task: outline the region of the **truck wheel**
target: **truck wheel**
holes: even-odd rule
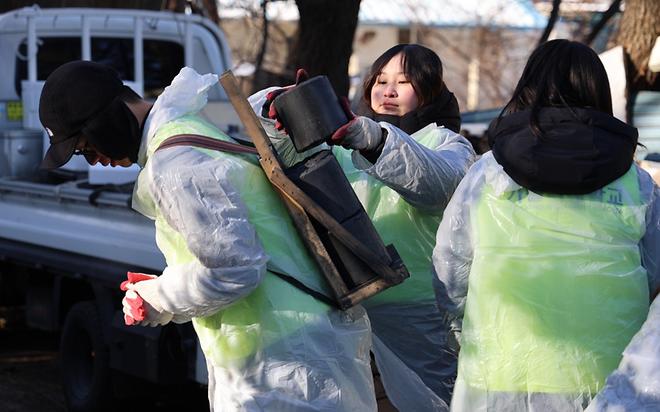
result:
[[[65,398],[69,411],[74,412],[80,412],[103,411],[108,410],[113,397],[109,365],[109,351],[104,342],[99,314],[95,304],[91,301],[84,301],[74,305],[67,315],[62,332],[60,350],[62,374]]]

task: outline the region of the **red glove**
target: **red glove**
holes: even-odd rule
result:
[[[127,272],[127,280],[120,284],[120,290],[127,292],[124,300],[130,307],[130,317],[128,314],[124,314],[124,320],[126,325],[131,325],[144,320],[146,312],[144,306],[144,301],[138,294],[134,292],[129,295],[128,292],[128,285],[137,283],[146,280],[155,278],[158,276],[141,273]]]
[[[334,132],[328,141],[328,144],[335,145],[340,145],[349,149],[364,151],[371,151],[377,149],[383,140],[384,135],[383,131],[378,123],[364,116],[356,116],[351,112],[348,100],[345,97],[339,100],[349,121]]]
[[[129,283],[136,283],[145,280],[156,278],[158,276],[141,273],[133,272],[127,272],[127,279],[129,280],[124,281],[120,284],[120,288],[123,292],[128,290],[127,285]]]
[[[306,81],[309,77],[307,73],[304,69],[298,69],[296,73],[296,77],[295,84],[278,89],[274,90],[266,94],[266,103],[264,104],[264,108],[268,107],[268,118],[276,120],[275,127],[278,130],[284,130],[283,126],[279,119],[278,120],[276,109],[272,103],[275,99],[279,95],[292,89],[302,82]]]

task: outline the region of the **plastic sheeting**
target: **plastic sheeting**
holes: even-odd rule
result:
[[[660,298],[656,297],[650,309],[648,317],[640,330],[634,337],[623,353],[623,358],[618,368],[607,379],[605,387],[595,398],[587,408],[585,412],[651,412],[660,410],[660,327]]]
[[[335,147],[334,151],[355,191],[385,243],[394,244],[412,276],[403,283],[374,296],[363,303],[369,315],[374,334],[388,351],[375,346],[374,352],[384,386],[392,403],[401,410],[444,410],[450,399],[456,372],[456,354],[448,348],[446,332],[443,328],[442,315],[434,303],[430,259],[441,214],[459,182],[475,158],[469,143],[462,137],[445,128],[429,125],[410,136],[383,121],[380,126],[387,130],[387,139],[381,155],[373,165],[357,152]],[[415,373],[427,387],[410,388],[409,372]],[[408,367],[409,371],[390,372],[399,362]],[[424,396],[428,389],[437,396]],[[416,403],[410,403],[411,393],[415,395]],[[419,404],[426,401],[426,407],[420,409]]]
[[[368,411],[376,408],[369,358],[370,328],[364,309],[359,307],[344,312],[332,309],[268,272],[270,268],[294,277],[311,288],[323,290],[323,280],[306,252],[279,198],[270,186],[254,157],[188,147],[175,147],[153,153],[166,137],[181,133],[201,134],[223,140],[231,140],[195,114],[206,101],[207,90],[218,81],[214,75],[201,76],[190,69],[183,69],[155,103],[145,127],[147,131],[139,158],[143,168],[134,191],[134,208],[155,220],[157,243],[167,260],[167,268],[158,279],[160,296],[164,309],[175,314],[191,317],[207,361],[209,372],[209,394],[212,410],[251,411]]]
[[[356,151],[334,146],[333,151],[357,195],[385,244],[394,244],[411,274],[405,282],[362,302],[369,314],[374,334],[373,350],[384,387],[391,402],[402,411],[446,411],[455,374],[455,354],[447,349],[445,332],[442,328],[442,316],[434,303],[430,257],[435,240],[435,233],[443,210],[457,185],[474,160],[475,155],[470,143],[461,136],[445,128],[429,125],[411,136],[391,125],[383,122],[379,125],[387,131],[387,139],[377,163],[372,164]],[[274,120],[261,118],[264,127],[285,164],[292,164],[301,159],[286,136],[273,127]],[[251,96],[250,102],[256,114],[260,115],[268,88]]]
[[[433,263],[438,279],[435,283],[439,304],[447,314],[446,328],[456,332],[461,342],[457,380],[451,405],[453,411],[503,410],[512,411],[582,411],[604,385],[606,376],[618,365],[621,352],[641,325],[647,313],[649,292],[658,286],[659,215],[658,191],[648,174],[633,166],[626,175],[596,192],[582,196],[541,195],[525,190],[511,179],[488,152],[470,170],[450,201],[438,231]]]

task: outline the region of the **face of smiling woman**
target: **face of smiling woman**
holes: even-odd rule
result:
[[[383,67],[371,89],[371,107],[377,114],[382,114],[402,116],[417,108],[419,104],[417,96],[412,85],[408,80],[404,72],[402,57],[401,53],[396,55]]]

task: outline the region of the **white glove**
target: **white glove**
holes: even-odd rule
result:
[[[364,116],[359,116],[354,118],[337,130],[331,138],[331,143],[355,150],[361,150],[370,151],[376,149],[380,144],[383,138],[383,131],[378,123]]]
[[[163,325],[173,320],[173,314],[164,310],[161,305],[158,290],[158,278],[134,283],[130,283],[126,285],[127,290],[125,296],[122,301],[123,309],[124,314],[134,318],[133,307],[127,300],[135,300],[138,296],[142,298],[144,310],[144,320],[134,323],[143,326],[156,326]]]

